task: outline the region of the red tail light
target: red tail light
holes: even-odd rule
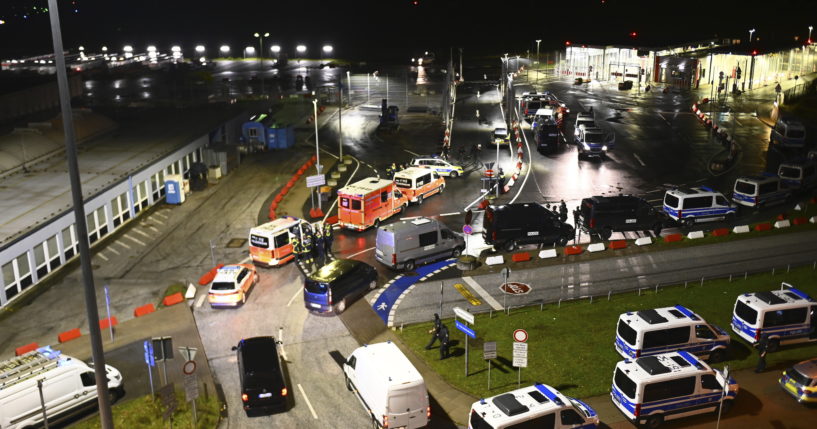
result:
[[[328,303],[331,307],[333,304],[332,293],[331,288],[328,293]]]
[[[640,416],[641,408],[641,404],[636,404],[635,407],[634,412],[634,416],[636,417]]]
[[[639,349],[637,349],[635,353],[635,357],[637,358],[640,357],[641,353],[641,350]]]
[[[596,224],[595,218],[594,217],[590,219],[589,226],[590,228],[594,228]]]
[[[283,397],[287,396],[288,392],[288,389],[285,387],[281,389],[281,396]]]
[[[491,236],[492,236],[492,240],[495,241],[496,241],[497,235],[495,230],[493,230]]]
[[[754,339],[757,341],[759,341],[760,337],[760,329],[756,329]]]
[[[247,402],[248,400],[248,395],[246,394],[242,394],[241,397],[243,402]]]
[[[677,215],[679,220],[682,219],[682,210],[678,210],[678,215]]]
[[[430,419],[431,417],[431,409],[429,405],[427,408],[427,418]]]
[[[383,423],[382,427],[385,429],[389,427],[388,421],[388,417],[387,415],[383,415]]]
[[[397,261],[396,263],[396,254],[393,253],[392,256],[392,265],[396,265]]]

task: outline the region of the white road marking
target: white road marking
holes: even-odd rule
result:
[[[646,166],[646,165],[640,157],[635,153],[633,153],[633,155],[636,159],[642,166]]]
[[[495,299],[484,290],[473,278],[469,277],[463,277],[463,280],[477,292],[494,310],[502,310],[503,308],[496,299]]]
[[[143,242],[127,234],[122,235],[126,238],[127,238],[134,242],[143,246],[145,246],[147,245]]]
[[[169,218],[161,212],[155,212],[154,215],[158,216],[166,220]]]
[[[451,216],[458,215],[462,212],[452,212],[448,213],[440,214],[439,216],[443,217],[444,216]]]
[[[126,248],[126,249],[130,249],[132,248],[128,245],[120,241],[117,241],[116,243]]]
[[[301,286],[298,291],[294,294],[288,302],[286,306],[287,307],[289,307],[292,303],[296,297],[297,297],[303,293],[303,286]]]
[[[101,258],[106,261],[109,261],[109,258],[104,255],[105,254],[101,252],[100,251],[97,255]]]
[[[665,118],[663,114],[659,112],[658,114],[661,118],[667,125],[671,127],[671,123]]]
[[[414,152],[404,149],[404,151],[411,154],[415,156],[420,156],[420,155]]]
[[[163,222],[158,220],[159,219],[152,219],[152,221],[157,223],[161,225],[165,225],[164,224]]]
[[[148,234],[142,231],[137,229],[133,229],[133,231],[139,234],[145,236],[143,237],[152,238]]]
[[[106,250],[108,250],[112,252],[117,255],[121,255],[121,253],[112,246],[108,246]]]
[[[300,391],[303,396],[306,403],[314,419],[318,419],[318,418],[312,405],[304,391],[300,383],[298,383],[298,387]]]
[[[195,306],[196,308],[200,308],[202,305],[206,296],[207,296],[206,294],[202,294],[198,299],[196,302]]]
[[[646,202],[652,203],[656,202],[660,202],[664,200],[661,198],[657,199],[646,200],[648,201]]]
[[[160,233],[160,231],[158,229],[151,225],[147,227],[156,233]]]
[[[351,257],[357,256],[361,254],[372,250],[376,248],[375,247],[371,247],[358,252],[347,256],[347,258],[353,258]]]

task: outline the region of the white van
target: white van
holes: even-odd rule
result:
[[[618,409],[635,425],[655,429],[665,421],[708,412],[717,412],[720,406],[725,413],[731,408],[739,390],[738,384],[731,376],[727,377],[720,371],[713,369],[687,352],[680,351],[618,362],[614,371],[611,393],[611,399]]]
[[[621,314],[618,321],[615,348],[624,358],[634,358],[681,350],[695,354],[712,362],[722,361],[730,343],[730,337],[726,331],[717,326],[709,324],[694,312],[680,305],[676,306]]]
[[[374,428],[400,428],[411,429],[425,427],[430,419],[430,408],[424,379],[416,369],[394,343],[389,342],[366,345],[355,350],[348,358],[343,366],[347,388],[355,393],[366,411],[371,417]]]
[[[692,226],[697,222],[702,222],[733,218],[737,211],[736,205],[728,201],[723,194],[705,186],[691,188],[679,188],[666,191],[663,204],[663,211],[670,217],[688,227]]]
[[[43,414],[37,380],[43,380],[42,391],[49,423],[54,424],[70,417],[76,413],[96,405],[97,395],[94,368],[82,361],[65,355],[46,346],[0,363],[0,428],[6,429],[25,428],[39,426],[43,424]],[[114,398],[122,397],[123,389],[123,382],[120,372],[111,366],[106,365],[108,388]]]
[[[778,176],[764,172],[761,176],[745,176],[737,178],[735,183],[732,197],[732,201],[743,206],[759,208],[775,204],[784,203],[791,194],[790,190],[786,188]]]
[[[433,261],[450,257],[455,258],[461,254],[465,247],[465,241],[462,236],[452,231],[436,219],[421,217],[413,220],[404,220],[378,227],[376,239],[376,249],[375,256],[377,261],[386,265],[393,269],[404,269],[410,271],[414,270],[418,264],[429,263]]]
[[[746,341],[753,344],[757,343],[764,334],[768,336],[767,351],[776,351],[780,345],[817,341],[817,303],[810,296],[786,283],[781,283],[781,290],[741,294],[737,299],[734,307],[731,325],[733,331]]]
[[[469,429],[494,429],[539,428],[563,429],[570,428],[596,428],[599,423],[599,418],[595,410],[582,401],[562,394],[550,386],[541,384],[514,390],[506,393],[478,401],[472,404],[468,422]]]
[[[807,161],[784,163],[779,164],[778,175],[787,186],[793,189],[809,189],[817,186],[817,162],[812,160]]]
[[[435,171],[423,168],[415,167],[410,167],[398,172],[394,176],[394,182],[401,192],[406,195],[410,202],[421,204],[426,197],[439,193],[442,193],[445,187],[445,180]]]
[[[770,143],[784,147],[802,148],[805,144],[806,130],[801,122],[785,118],[781,118],[777,122],[770,135]]]

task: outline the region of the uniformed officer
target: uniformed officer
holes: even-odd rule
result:
[[[756,366],[755,373],[760,373],[764,371],[766,367],[766,356],[769,342],[768,337],[765,333],[761,338],[757,345],[758,353],[758,361]]]
[[[324,241],[323,228],[317,225],[316,224],[315,231],[315,244],[313,249],[316,254],[316,259],[324,263],[324,250],[325,246]]]
[[[305,264],[312,264],[313,262],[312,250],[313,250],[314,241],[311,236],[311,232],[306,229],[302,237],[303,241],[302,242],[302,251],[304,255],[303,259]]]
[[[435,313],[434,316],[434,324],[432,328],[429,332],[432,336],[429,342],[425,348],[426,350],[430,350],[435,342],[440,339],[439,336],[441,330],[442,324],[439,314]]]
[[[333,232],[333,225],[324,221],[323,226],[324,248],[324,253],[328,259],[332,252]]]
[[[566,222],[566,221],[568,217],[568,210],[566,206],[565,200],[561,200],[559,210],[559,217],[561,221],[562,222]]]
[[[449,347],[450,341],[448,329],[443,323],[441,326],[439,334],[439,338],[441,343],[440,348],[440,361],[448,357],[449,357]]]
[[[291,242],[291,243],[293,247],[293,252],[296,256],[299,261],[303,259],[304,255],[303,254],[303,246],[301,241],[297,236],[293,236]]]
[[[398,171],[398,169],[396,163],[392,163],[391,166],[391,177],[393,177]]]

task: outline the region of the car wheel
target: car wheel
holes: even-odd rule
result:
[[[348,377],[348,376],[345,375],[345,382],[346,388],[350,391],[354,390],[353,389],[351,382]]]
[[[709,362],[712,363],[718,363],[723,361],[725,356],[724,351],[723,349],[718,349],[711,352],[709,358]]]
[[[505,251],[510,252],[514,251],[516,249],[517,245],[517,243],[513,240],[509,240],[511,241],[506,242],[504,246]]]
[[[567,237],[562,236],[564,237],[560,237],[557,243],[560,246],[565,246],[568,242],[571,239]]]
[[[460,256],[462,252],[462,249],[458,247],[452,250],[451,258],[456,258]]]
[[[374,223],[374,227],[377,228],[380,226],[381,222],[382,221],[378,218],[376,219],[375,219]]]
[[[773,340],[769,340],[766,350],[768,351],[766,352],[775,352],[779,350],[780,346],[780,344],[779,339],[771,339]]]
[[[441,194],[443,193],[445,187],[443,186],[442,186],[438,188],[438,193]]]
[[[374,279],[370,282],[368,289],[369,287],[369,290],[373,290],[377,288],[377,281],[378,280]]]
[[[661,223],[656,223],[652,228],[652,232],[654,233],[655,237],[659,237],[661,232],[663,228]]]
[[[343,299],[337,304],[335,308],[335,312],[336,314],[340,314],[344,312],[346,308],[346,299]]]
[[[454,178],[458,177],[458,172],[454,171],[453,170],[450,174],[451,179],[452,178]]]
[[[693,227],[695,222],[694,218],[687,218],[682,221],[682,225],[687,228],[689,228]]]
[[[599,235],[602,240],[605,241],[609,240],[613,232],[612,229],[608,226],[602,229]]]
[[[660,427],[664,420],[663,415],[657,414],[659,415],[653,415],[648,417],[645,423],[642,427],[648,429],[655,429],[659,427]]]
[[[724,400],[721,404],[720,406],[720,410],[722,414],[724,414],[728,413],[731,409],[733,405],[733,400]],[[716,410],[717,412],[717,407]]]
[[[244,305],[246,302],[246,293],[243,293],[242,296],[241,304]]]
[[[415,264],[414,260],[409,260],[404,263],[404,269],[407,271],[413,271],[415,268]]]
[[[423,195],[419,195],[417,199],[417,203],[418,205],[422,204],[424,197],[423,199]]]
[[[730,223],[732,223],[735,221],[736,215],[733,211],[732,213],[728,213],[725,217],[725,220]]]

